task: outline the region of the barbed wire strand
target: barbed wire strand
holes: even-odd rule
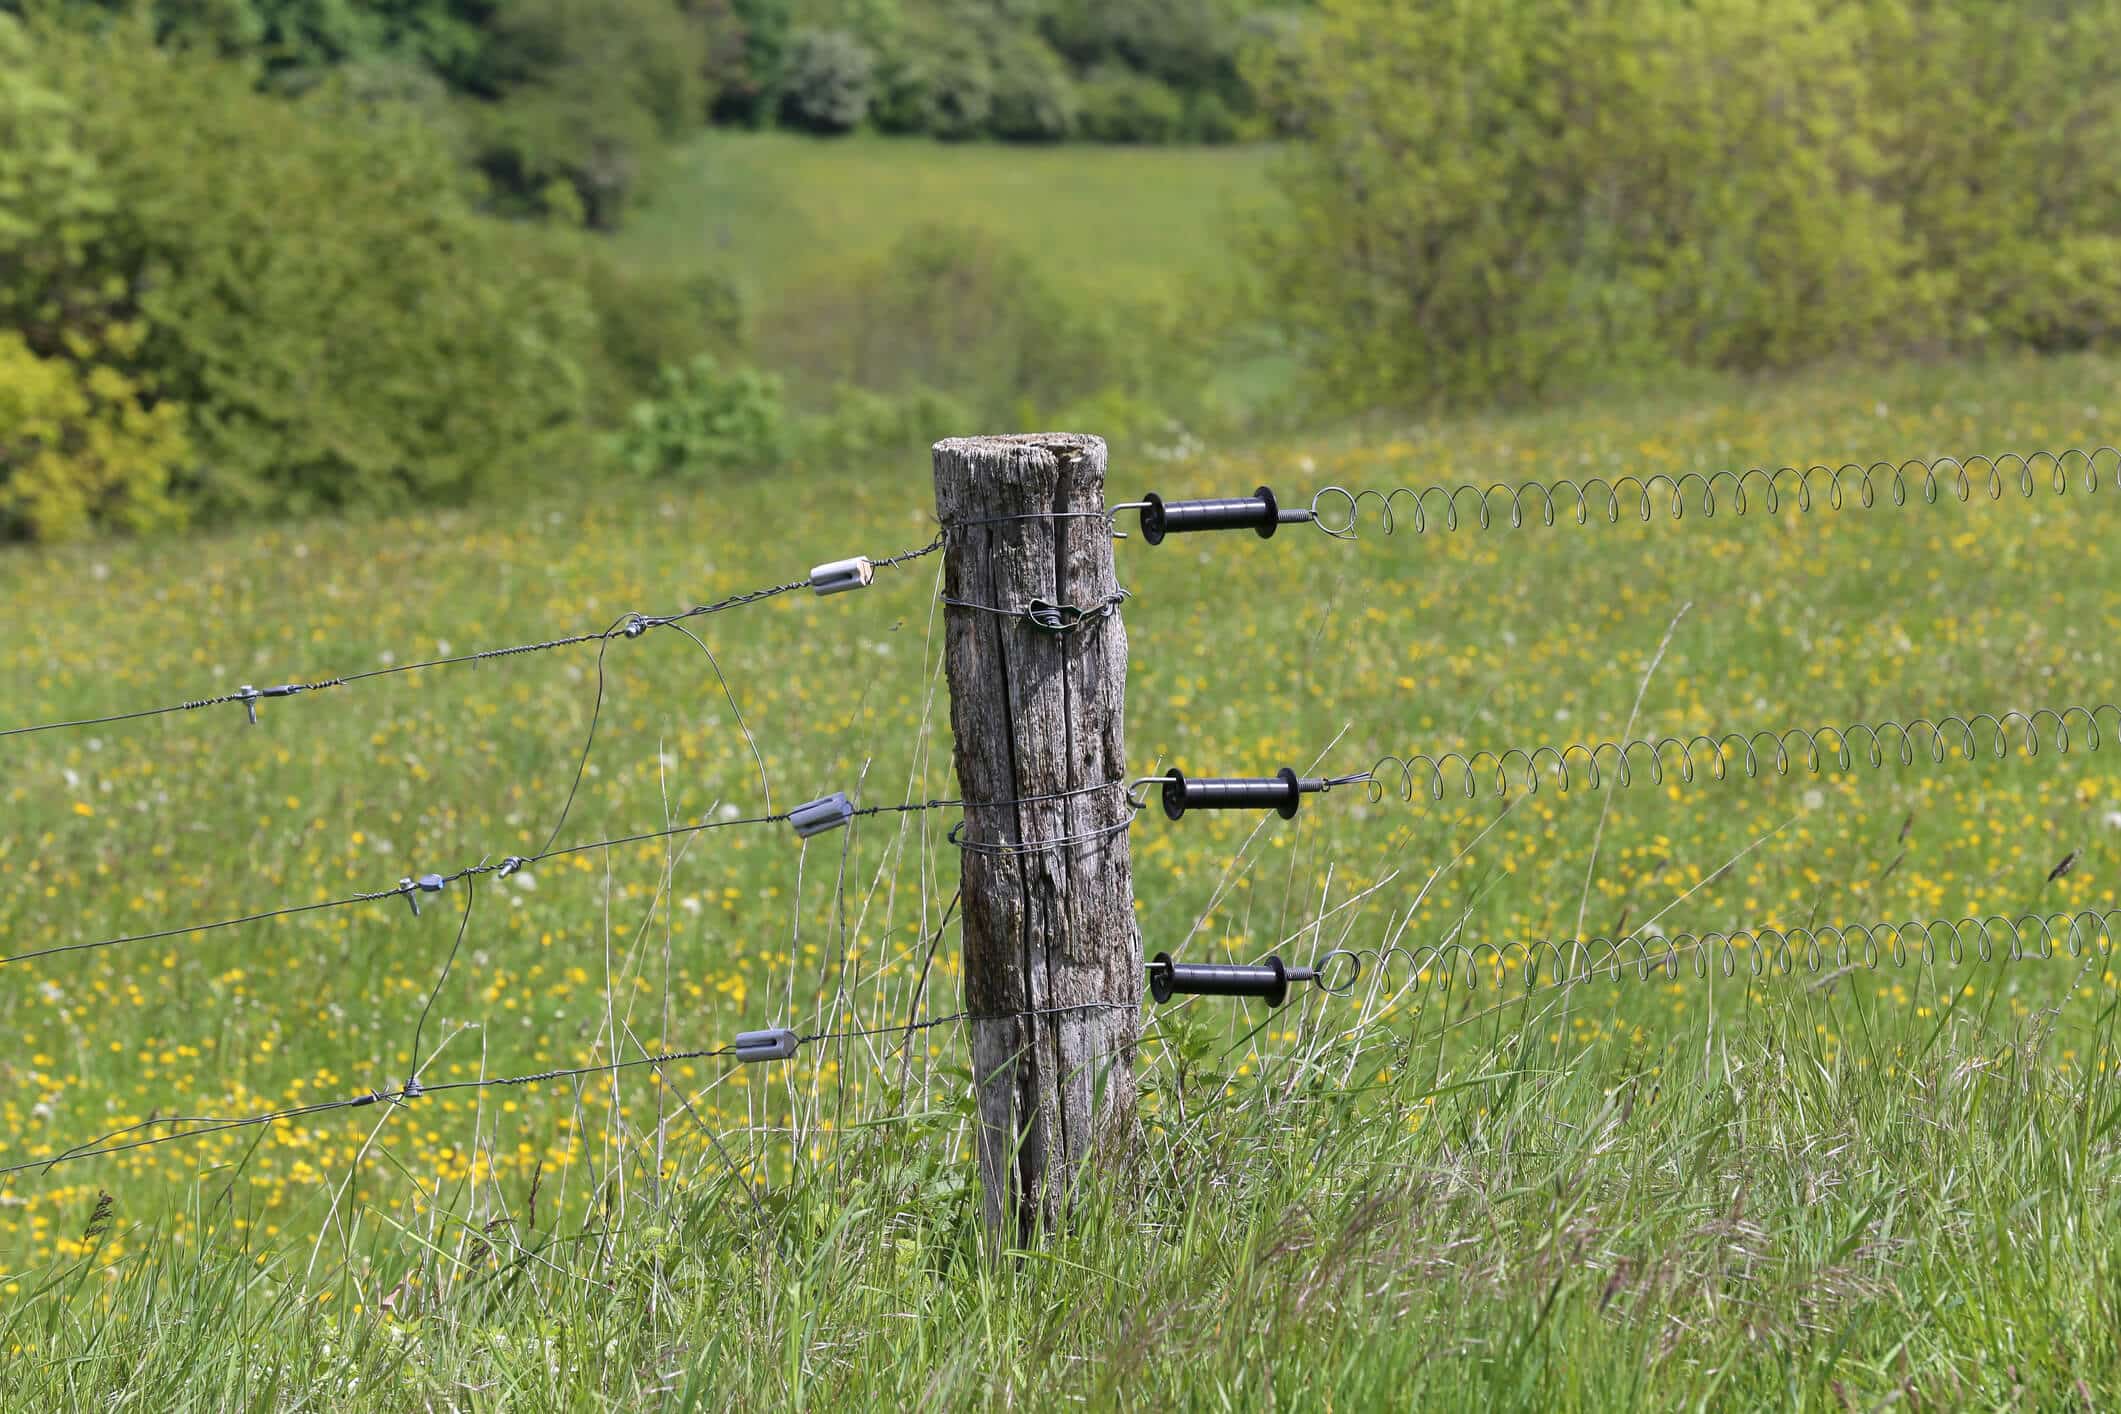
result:
[[[460,654],[453,654],[259,689],[252,688],[136,710],[91,717],[50,721],[0,729],[0,739],[44,732],[104,725],[196,711],[217,706],[260,701],[328,690],[385,677],[536,653],[593,642],[607,645],[612,639],[637,637],[651,629],[743,607],[809,587],[812,579],[807,577],[744,592],[665,615],[626,613],[605,630],[581,633]],[[939,534],[925,546],[870,561],[873,569],[891,568],[938,551],[944,542]]]
[[[508,856],[495,863],[489,855],[478,864],[444,875],[420,876],[435,883],[431,888],[409,877],[390,889],[373,890],[305,904],[296,904],[143,933],[74,942],[0,956],[0,966],[23,963],[57,955],[167,939],[220,930],[292,916],[441,891],[446,886],[471,877],[488,874],[509,875],[545,861],[629,845],[695,835],[715,830],[790,823],[795,812],[785,811],[769,814],[700,821],[674,827],[570,844],[526,856]],[[972,802],[951,798],[858,807],[848,811],[847,820],[949,809],[995,809],[1125,786],[1122,780],[1069,791],[1043,793],[1008,801]]]
[[[1410,975],[1387,1004],[1419,989],[1432,972],[1445,993],[1462,972],[1468,990],[1477,990],[1482,970],[1498,977],[1514,969],[1525,976],[1524,996],[1605,980],[1677,978],[1683,957],[1697,980],[1739,976],[1738,955],[1744,952],[1749,981],[1775,975],[1876,970],[1882,959],[1902,968],[1913,958],[1923,965],[1964,963],[1969,939],[1980,962],[2052,960],[2058,941],[2072,959],[2112,955],[2121,936],[2121,910],[2063,912],[1781,928],[1770,926],[1656,936],[1521,941],[1347,950],[1358,962],[1371,961],[1379,978],[1388,982],[1393,958],[1403,959]],[[444,1092],[538,1084],[735,1054],[735,1046],[726,1045],[506,1076],[423,1084],[415,1078],[401,1087],[237,1117],[165,1116],[141,1121],[45,1158],[0,1167],[0,1178],[54,1168],[61,1164],[380,1103],[403,1103]],[[911,1035],[950,1024],[1010,1020],[1106,1009],[1140,1010],[1139,1002],[1099,1001],[986,1013],[964,1010],[918,1021],[824,1029],[797,1034],[795,1048],[838,1040]],[[163,1123],[198,1126],[118,1144],[110,1141]],[[1539,981],[1542,952],[1558,974],[1543,986]]]
[[[554,1068],[521,1074],[428,1084],[413,1080],[400,1087],[236,1117],[204,1116],[160,1116],[129,1125],[44,1158],[0,1166],[0,1179],[32,1171],[47,1172],[62,1164],[339,1111],[410,1102],[435,1094],[502,1087],[516,1087],[607,1075],[643,1067],[664,1067],[685,1061],[736,1055],[734,1044],[716,1047],[660,1052],[627,1060]],[[1018,1019],[1102,1009],[1140,1010],[1140,1003],[1100,1001],[993,1013],[958,1012],[914,1022],[820,1030],[797,1034],[796,1049],[826,1042],[921,1032],[949,1024]],[[200,1127],[119,1143],[108,1142],[135,1132],[165,1124],[186,1124]]]

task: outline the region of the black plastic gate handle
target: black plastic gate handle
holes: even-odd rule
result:
[[[1328,790],[1329,782],[1322,778],[1299,778],[1292,768],[1284,767],[1275,776],[1266,778],[1218,778],[1188,779],[1174,767],[1161,781],[1161,801],[1168,819],[1180,820],[1188,810],[1274,809],[1286,820],[1297,813],[1302,795]]]
[[[1160,1005],[1178,994],[1254,997],[1265,999],[1273,1008],[1285,1003],[1291,982],[1315,981],[1319,973],[1311,967],[1285,965],[1278,955],[1271,955],[1264,964],[1186,963],[1175,962],[1168,953],[1159,953],[1147,967],[1152,995]]]
[[[1150,545],[1160,544],[1166,535],[1218,530],[1253,529],[1262,539],[1271,537],[1280,524],[1308,522],[1314,518],[1310,508],[1281,509],[1271,489],[1262,485],[1249,497],[1229,497],[1167,502],[1152,492],[1142,498],[1139,524],[1144,538]]]

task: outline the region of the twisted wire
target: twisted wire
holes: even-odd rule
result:
[[[264,689],[246,688],[234,692],[102,716],[51,721],[0,729],[0,738],[131,721],[242,703],[254,707],[259,700],[323,691],[373,679],[542,652],[587,643],[605,643],[618,638],[637,638],[648,630],[743,607],[809,587],[812,579],[806,577],[755,589],[665,615],[627,614],[607,629],[422,660],[394,663],[368,670],[284,684]],[[938,551],[944,542],[940,533],[925,546],[871,561],[873,569],[895,567]]]
[[[1139,818],[1140,807],[1134,807],[1127,816],[1111,824],[1052,838],[1027,841],[986,841],[963,838],[963,834],[967,821],[960,820],[948,833],[948,842],[965,852],[990,857],[1019,857],[1071,846],[1098,843],[1129,831]]]
[[[1993,503],[2011,492],[2030,500],[2044,487],[2057,494],[2097,492],[2103,483],[2121,487],[2121,449],[2104,446],[1862,463],[1666,474],[1508,483],[1407,486],[1354,490],[1333,484],[1317,492],[1310,504],[1315,524],[1337,539],[1356,539],[1367,510],[1373,505],[1378,534],[1395,535],[1404,516],[1408,533],[1493,527],[1499,518],[1511,528],[1522,528],[1529,519],[1549,528],[1566,515],[1582,526],[1596,517],[1615,525],[1626,515],[1648,524],[1662,512],[1677,521],[1693,510],[1705,519],[1716,515],[1723,496],[1732,514],[1778,513],[1787,499],[1800,511],[1874,507],[1884,502],[1901,509],[1914,499],[1930,505],[1947,496],[1963,504],[1983,495]]]
[[[2121,706],[2101,703],[2003,712],[1766,731],[1580,743],[1504,749],[1381,757],[1370,770],[1336,781],[1365,781],[1373,803],[1390,793],[1412,802],[1420,790],[1440,801],[1455,787],[1471,800],[1485,787],[1492,795],[1537,794],[1543,774],[1554,778],[1560,790],[1633,785],[1639,776],[1658,786],[1671,776],[1688,785],[1704,774],[1720,782],[1736,771],[1751,779],[1771,770],[1776,775],[1883,768],[1890,762],[1911,767],[1924,758],[1939,766],[1952,759],[2036,757],[2045,749],[2066,755],[2079,740],[2086,751],[2098,751],[2105,743],[2100,724],[2121,735]]]
[[[146,933],[56,945],[25,952],[0,955],[0,966],[31,961],[61,954],[105,948],[121,944],[141,943],[224,929],[296,915],[337,909],[386,899],[411,896],[419,887],[414,880],[403,880],[398,886],[304,904],[291,905]],[[505,869],[507,861],[500,864],[481,864],[441,877],[444,885],[475,875]]]
[[[783,812],[696,822],[656,830],[563,845],[526,856],[510,855],[496,862],[490,858],[448,874],[426,876],[426,884],[415,878],[402,879],[397,886],[303,904],[290,905],[139,934],[125,934],[0,955],[0,966],[23,963],[57,955],[174,938],[297,915],[437,892],[448,885],[480,875],[497,874],[504,877],[547,860],[640,843],[647,843],[723,829],[790,823],[795,812]],[[1068,790],[1035,794],[1008,800],[973,802],[952,798],[864,806],[847,812],[850,819],[954,809],[994,809],[1063,799],[1126,785],[1123,780]],[[1039,846],[1026,845],[1019,848],[1028,851]],[[961,820],[951,834],[964,828]]]
[[[1034,598],[1021,608],[1005,608],[941,594],[937,600],[947,607],[983,612],[1005,618],[1020,619],[1038,629],[1057,635],[1071,633],[1089,624],[1095,624],[1114,617],[1133,594],[1122,586],[1095,603],[1084,605],[1057,603]]]
[[[415,1079],[397,1087],[372,1089],[362,1094],[240,1116],[164,1116],[125,1126],[45,1158],[0,1166],[0,1179],[31,1171],[46,1172],[62,1164],[249,1128],[266,1127],[293,1119],[384,1104],[401,1104],[444,1092],[523,1086],[609,1074],[644,1067],[660,1067],[691,1060],[736,1055],[733,1044],[714,1047],[661,1052],[632,1059],[472,1080],[425,1083]],[[964,1011],[908,1023],[814,1031],[796,1036],[797,1048],[823,1042],[919,1032],[956,1023],[1017,1019],[1103,1009],[1140,1010],[1139,1002],[1100,1001],[987,1013]],[[190,1126],[165,1134],[113,1143],[127,1135],[164,1125]]]
[[[1551,940],[1400,945],[1349,950],[1386,992],[1419,993],[1424,985],[1478,990],[1485,976],[1500,988],[1504,974],[1520,973],[1523,988],[1680,977],[1683,969],[1699,980],[1743,974],[1750,979],[1907,965],[1962,964],[1970,951],[1978,962],[2050,960],[2060,943],[2069,957],[2112,956],[2121,927],[2121,910],[2067,912],[1781,928],[1766,926],[1718,931]],[[1405,969],[1404,980],[1394,983],[1395,967]]]

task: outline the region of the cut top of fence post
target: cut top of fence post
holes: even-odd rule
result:
[[[1053,634],[1012,613],[1037,601],[1060,605],[1103,605],[1118,593],[1109,523],[1102,516],[1107,447],[1097,436],[1057,434],[953,439],[934,445],[937,508],[945,529],[945,598],[1001,612],[949,608],[945,642],[957,771],[965,807],[962,907],[967,1008],[979,1018],[971,1028],[988,1230],[1006,1241],[1028,1241],[1065,1220],[1072,1181],[1094,1155],[1124,1153],[1136,1137],[1134,1058],[1144,971],[1132,900],[1124,737],[1126,630],[1117,613],[1086,620],[1075,631]]]

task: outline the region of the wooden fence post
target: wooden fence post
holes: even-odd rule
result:
[[[1107,452],[1100,437],[1058,434],[951,439],[932,449],[937,506],[945,537],[945,656],[960,794],[966,801],[961,902],[967,1007],[976,1016],[970,1027],[987,1229],[999,1241],[1027,1244],[1066,1221],[1074,1179],[1092,1157],[1124,1159],[1137,1139],[1135,1056],[1144,979],[1141,936],[1133,912],[1123,720],[1127,640],[1117,605],[1112,536],[1102,515]],[[1046,619],[1075,626],[1057,632],[1019,614],[1035,602],[1059,607]]]

